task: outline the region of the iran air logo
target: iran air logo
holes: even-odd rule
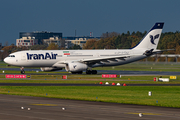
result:
[[[152,40],[150,40],[152,44],[157,45],[153,42],[158,38],[159,38],[159,34],[158,34],[154,36],[150,35],[150,39]]]

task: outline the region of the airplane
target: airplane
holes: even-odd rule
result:
[[[84,70],[85,72],[86,70],[86,74],[97,74],[97,70],[92,70],[92,68],[97,67],[110,66],[114,66],[121,65],[134,62],[148,57],[155,54],[162,53],[163,51],[157,49],[158,44],[164,24],[163,22],[159,22],[154,25],[141,41],[134,47],[130,49],[115,49],[93,50],[30,50],[20,51],[12,53],[7,57],[4,60],[4,62],[10,65],[17,66],[21,67],[21,73],[25,74],[24,67],[41,67],[42,72],[43,71],[51,71],[62,70],[64,67],[67,72],[71,72],[73,74],[82,74]]]

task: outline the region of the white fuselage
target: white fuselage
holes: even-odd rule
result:
[[[10,54],[10,56],[14,55],[16,57],[9,57],[5,58],[5,62],[15,66],[26,67],[51,67],[56,63],[60,61],[66,62],[71,61],[77,61],[87,59],[100,58],[109,57],[128,56],[127,58],[111,60],[105,60],[98,63],[92,65],[91,67],[106,66],[110,66],[126,64],[132,62],[148,57],[147,56],[142,54],[146,51],[145,50],[141,50],[125,49],[117,50],[119,49],[114,49],[112,50],[36,50],[22,51]]]

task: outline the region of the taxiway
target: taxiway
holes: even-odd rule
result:
[[[180,109],[176,108],[155,107],[151,106],[130,105],[114,103],[92,102],[87,101],[67,100],[58,99],[50,98],[32,97],[26,96],[4,95],[0,95],[0,120],[21,120],[19,119],[25,120],[23,119],[30,120],[60,120],[58,119],[65,120],[111,120],[109,119],[117,120],[121,119],[122,120],[136,120],[143,119],[150,120],[154,119],[163,120],[169,120],[169,119],[173,120],[180,119]],[[139,113],[141,113],[144,115],[141,117],[139,117]]]

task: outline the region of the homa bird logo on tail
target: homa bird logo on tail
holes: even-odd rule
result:
[[[154,43],[155,39],[159,38],[159,34],[155,35],[154,37],[151,35],[150,34],[151,42],[152,44],[157,45]]]

